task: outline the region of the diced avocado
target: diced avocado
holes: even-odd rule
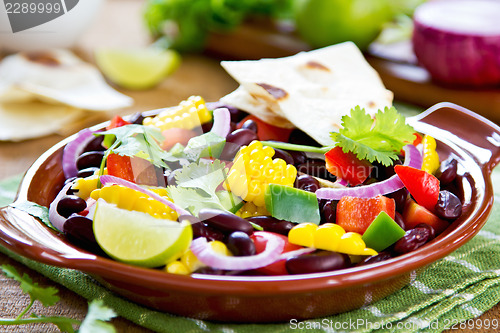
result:
[[[385,249],[396,242],[405,235],[405,231],[385,212],[383,210],[373,221],[366,230],[363,235],[362,238],[365,243],[367,247],[371,248],[379,252]]]
[[[314,193],[287,186],[275,184],[269,184],[266,189],[265,198],[266,207],[273,217],[283,220],[300,223],[305,222],[309,222],[319,224],[320,220],[319,207],[317,198]]]

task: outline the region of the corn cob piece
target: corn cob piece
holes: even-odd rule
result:
[[[109,186],[106,186],[91,192],[90,197],[96,200],[100,198],[104,199],[107,202],[116,204],[119,208],[147,213],[156,218],[176,220],[178,216],[176,212],[164,204],[140,192],[121,185],[113,185]],[[170,200],[166,188],[153,188],[152,191]]]
[[[296,168],[292,165],[287,164],[284,160],[278,158],[273,160],[274,153],[274,149],[268,146],[264,147],[260,141],[253,141],[247,146],[241,148],[234,159],[234,163],[228,174],[227,180],[224,184],[225,187],[236,195],[247,201],[252,202],[259,207],[265,206],[265,193],[269,183],[293,186],[297,173]]]
[[[143,120],[143,125],[156,127],[162,131],[173,128],[181,128],[190,130],[210,121],[212,117],[206,106],[205,102],[201,96],[190,96],[187,100],[183,101],[176,107],[166,109],[153,117],[148,117]]]

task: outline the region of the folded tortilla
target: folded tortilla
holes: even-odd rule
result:
[[[289,57],[274,59],[263,59],[255,61],[223,61],[220,65],[241,85],[236,91],[222,98],[222,102],[242,109],[274,125],[288,128],[292,125],[302,130],[323,145],[331,145],[330,132],[340,130],[342,116],[348,114],[350,110],[358,105],[371,114],[375,114],[377,110],[392,106],[393,94],[383,84],[378,74],[366,61],[360,50],[351,41],[312,51],[305,52]]]
[[[96,68],[89,64],[84,62],[67,50],[51,50],[36,52],[15,54],[7,57],[0,63],[0,102],[15,103],[30,101],[34,99],[71,106],[75,108],[96,111],[104,111],[122,108],[132,105],[133,100],[110,87]]]

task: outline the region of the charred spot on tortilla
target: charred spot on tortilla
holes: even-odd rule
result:
[[[37,52],[35,51],[31,52],[27,52],[22,54],[28,61],[41,65],[53,67],[57,67],[57,66],[61,65],[61,63],[58,59],[54,57],[54,55],[48,52],[40,51]]]
[[[374,108],[378,105],[373,101],[369,101],[367,104],[369,108]]]
[[[314,61],[308,61],[305,65],[306,68],[320,70],[326,71],[330,72],[331,70],[329,68],[322,64],[318,62]]]
[[[258,83],[256,84],[264,89],[272,96],[277,100],[284,99],[288,96],[288,93],[284,90],[278,87],[273,86],[269,84],[263,83]]]

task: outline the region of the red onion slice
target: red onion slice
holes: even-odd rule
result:
[[[398,176],[395,174],[386,180],[368,185],[363,186],[340,188],[321,188],[316,191],[317,198],[329,200],[339,200],[344,196],[350,196],[362,198],[369,198],[394,192],[404,187],[404,185]],[[405,158],[404,165],[420,169],[422,165],[422,155],[414,145],[407,145],[403,148],[405,152]]]
[[[85,147],[94,137],[94,132],[87,128],[78,132],[77,136],[74,140],[70,142],[64,147],[62,159],[62,166],[64,174],[66,179],[77,176],[78,172],[76,165],[76,161],[78,157],[83,151]]]
[[[191,216],[192,214],[182,208],[174,203],[153,192],[134,183],[128,181],[121,178],[109,175],[104,175],[100,177],[100,182],[104,185],[113,184],[122,185],[127,187],[138,191],[145,194],[158,201],[166,205],[177,212],[178,215],[187,215]]]
[[[59,202],[67,193],[69,189],[73,184],[74,183],[70,182],[63,187],[49,206],[49,220],[54,227],[60,231],[63,232],[63,226],[67,219],[59,214],[57,211],[57,206]]]
[[[202,237],[193,240],[190,248],[194,255],[203,263],[209,266],[217,269],[232,270],[247,270],[254,269],[266,266],[280,259],[280,256],[284,248],[285,243],[283,239],[267,232],[258,232],[258,231],[253,234],[263,237],[267,240],[266,247],[264,251],[258,254],[250,256],[244,256],[232,257],[219,254],[213,251],[206,238]]]
[[[316,248],[307,247],[305,248],[304,248],[296,250],[283,253],[280,255],[279,260],[285,260],[294,257],[300,256],[302,255],[311,253],[317,250]]]
[[[230,131],[230,124],[231,118],[229,110],[226,108],[218,108],[213,111],[213,118],[214,118],[212,127],[211,132],[221,137],[226,138]]]

